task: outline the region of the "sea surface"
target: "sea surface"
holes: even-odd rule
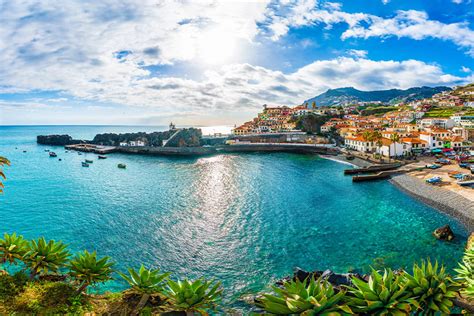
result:
[[[5,183],[5,192],[0,198],[0,232],[18,232],[28,238],[44,237],[65,241],[73,252],[86,249],[110,256],[117,262],[116,268],[123,271],[128,267],[137,267],[141,264],[173,272],[174,277],[207,277],[222,280],[228,304],[237,308],[246,308],[240,297],[266,288],[279,278],[289,275],[295,267],[311,270],[331,269],[341,273],[351,270],[363,272],[386,265],[394,268],[409,267],[422,257],[437,260],[452,268],[461,256],[467,232],[457,221],[411,198],[386,181],[354,184],[343,172],[347,165],[310,155],[282,154],[230,154],[201,158],[178,158],[112,154],[105,160],[98,160],[95,154],[66,153],[64,148],[36,145],[36,136],[40,134],[69,134],[75,138],[91,139],[96,133],[164,130],[164,127],[96,126],[36,126],[24,127],[0,126],[0,156],[9,157],[12,165],[4,170],[9,178]],[[456,242],[446,243],[435,240],[431,231],[445,224],[450,224],[457,235]],[[118,276],[115,280],[96,288],[100,292],[124,289],[125,285]],[[80,166],[84,159],[95,160],[88,169]],[[54,150],[59,158],[49,158],[46,149]],[[127,169],[117,169],[117,163],[126,163]]]

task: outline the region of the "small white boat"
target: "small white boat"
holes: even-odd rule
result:
[[[467,186],[474,185],[474,177],[470,176],[465,176],[465,177],[458,181],[457,182],[458,185],[463,186]]]

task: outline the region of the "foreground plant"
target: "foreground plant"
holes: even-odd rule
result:
[[[345,295],[345,291],[336,292],[331,284],[325,280],[311,278],[310,280],[306,279],[302,282],[298,280],[292,280],[283,284],[283,288],[273,287],[274,294],[263,294],[263,297],[257,305],[262,308],[267,312],[280,315],[298,314],[305,315],[331,315],[352,314],[351,309],[342,301]]]
[[[168,287],[165,293],[167,297],[168,297],[173,308],[178,311],[184,311],[189,315],[194,315],[196,312],[202,315],[207,315],[206,309],[215,309],[223,291],[220,288],[220,282],[208,281],[201,279],[196,280],[193,282],[186,279],[184,280],[175,282],[171,280],[168,280]]]
[[[44,237],[42,237],[37,240],[33,240],[29,243],[28,250],[24,257],[24,262],[30,267],[30,279],[34,279],[39,274],[46,274],[50,272],[57,272],[60,268],[64,267],[69,257],[69,253],[66,245],[61,242],[57,242],[53,240],[46,241]]]
[[[447,275],[443,266],[439,267],[436,261],[434,265],[429,261],[422,261],[421,265],[414,264],[413,269],[413,276],[407,273],[403,275],[407,282],[407,290],[411,292],[414,299],[413,302],[416,307],[425,315],[433,315],[437,313],[441,313],[450,314],[450,310],[453,305],[453,300],[456,296],[457,288],[449,276]]]
[[[406,285],[402,276],[396,275],[389,269],[385,269],[383,275],[377,271],[373,270],[367,283],[357,278],[351,278],[355,287],[349,287],[348,305],[357,313],[375,315],[408,315],[412,309],[411,293],[406,290]]]
[[[7,158],[3,157],[0,156],[0,167],[2,167],[6,165],[8,166],[10,165],[10,161]],[[0,193],[3,193],[4,184],[0,180]],[[3,171],[1,169],[0,171],[0,178],[6,179],[6,177]]]
[[[162,293],[166,284],[166,280],[171,273],[161,273],[159,269],[153,270],[152,269],[148,270],[142,264],[138,272],[133,269],[129,268],[128,270],[129,274],[128,276],[122,273],[118,272],[120,276],[126,280],[132,288],[134,290],[142,294],[142,296],[136,308],[136,312],[139,312],[145,305],[150,297],[151,294],[156,293]]]
[[[21,235],[17,237],[16,233],[10,234],[5,233],[3,239],[0,239],[0,263],[6,263],[15,264],[18,260],[22,260],[22,259],[26,252],[28,243]]]
[[[85,251],[76,255],[69,263],[70,275],[81,284],[77,292],[78,295],[90,285],[101,282],[104,282],[112,279],[113,267],[114,263],[110,261],[110,257],[107,256],[97,259],[97,255],[95,251],[90,254],[86,249]]]
[[[459,263],[459,268],[453,269],[458,273],[456,278],[460,286],[462,287],[461,292],[462,295],[471,300],[474,300],[474,248],[472,247],[468,249],[467,248],[462,259],[461,263]]]

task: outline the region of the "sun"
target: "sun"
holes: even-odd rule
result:
[[[197,44],[197,58],[203,63],[216,65],[225,63],[231,61],[236,54],[236,40],[234,36],[228,32],[221,30],[216,29],[204,33]]]

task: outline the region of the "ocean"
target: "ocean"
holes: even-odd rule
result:
[[[0,196],[0,232],[16,232],[28,238],[44,237],[65,241],[73,252],[85,249],[112,257],[119,271],[142,264],[172,272],[175,278],[196,278],[201,276],[223,281],[226,303],[238,309],[247,309],[240,297],[265,289],[297,267],[308,270],[366,271],[384,266],[395,268],[411,267],[414,262],[424,258],[440,261],[452,269],[462,254],[467,232],[457,221],[415,200],[387,182],[352,183],[351,178],[342,174],[347,165],[315,156],[277,153],[267,154],[229,154],[198,158],[157,157],[119,154],[110,154],[107,160],[98,160],[95,154],[66,153],[64,148],[36,145],[36,136],[42,134],[69,134],[75,138],[91,139],[96,133],[162,130],[166,127],[108,126],[0,126],[0,155],[10,159],[12,167],[6,167],[5,193]],[[453,243],[439,242],[432,235],[432,230],[446,224],[450,224],[457,236]],[[93,289],[98,292],[120,290],[127,286],[116,274],[116,279]],[[84,159],[94,160],[88,169],[80,166]],[[46,148],[56,152],[59,158],[49,158]],[[116,168],[119,162],[128,165],[125,170]]]

